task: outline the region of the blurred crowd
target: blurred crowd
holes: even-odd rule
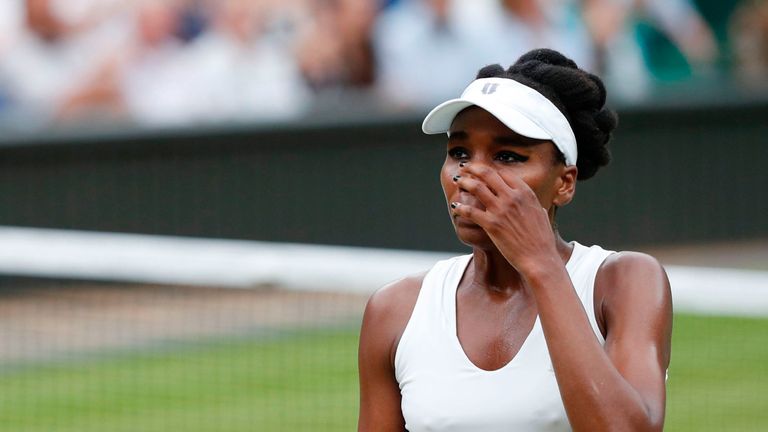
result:
[[[508,65],[530,48],[544,46],[562,50],[583,68],[604,76],[613,96],[627,100],[642,99],[656,83],[703,78],[721,73],[725,59],[728,77],[761,84],[768,75],[768,2],[760,0],[733,0],[721,32],[704,17],[694,0],[1,0],[0,5],[0,118],[35,126],[98,120],[135,122],[142,125],[161,126],[297,118],[318,107],[318,101],[365,100],[390,110],[419,109],[453,95],[469,81],[480,66],[492,63]]]

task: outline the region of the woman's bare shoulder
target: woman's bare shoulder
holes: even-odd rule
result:
[[[403,326],[404,327],[413,310],[426,273],[409,276],[390,283],[382,287],[372,294],[368,301],[365,312],[366,316],[372,315],[379,321],[388,321],[399,322],[405,319]]]
[[[386,285],[378,290],[370,297],[366,306],[361,333],[361,350],[369,349],[388,357],[388,363],[393,364],[395,350],[412,313],[426,273],[407,277]]]
[[[633,315],[645,316],[645,319],[657,319],[665,321],[671,317],[671,291],[669,281],[664,267],[653,257],[644,253],[629,251],[624,251],[610,255],[601,265],[596,278],[595,285],[596,294],[600,300],[601,307],[599,311],[605,318],[616,317],[629,317]]]
[[[644,253],[631,251],[621,251],[608,256],[600,267],[598,274],[598,279],[609,284],[614,286],[619,285],[632,284],[636,282],[645,282],[646,286],[661,288],[668,284],[666,277],[666,273],[660,262],[652,256]]]

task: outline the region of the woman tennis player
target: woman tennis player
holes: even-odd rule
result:
[[[405,278],[379,290],[369,300],[363,320],[359,354],[361,402],[358,431],[662,431],[665,412],[665,372],[670,360],[672,310],[669,284],[662,266],[650,256],[633,252],[614,252],[561,239],[555,224],[556,210],[572,201],[578,180],[586,180],[610,160],[606,145],[616,124],[616,115],[604,107],[606,95],[601,79],[584,71],[558,52],[542,49],[526,54],[507,70],[497,65],[484,67],[459,98],[440,104],[423,120],[424,133],[447,133],[447,153],[440,179],[458,239],[473,248],[472,254],[438,262],[427,274]]]

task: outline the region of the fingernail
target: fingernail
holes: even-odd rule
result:
[[[453,202],[450,205],[453,209],[457,208],[459,204],[455,202]]]
[[[461,178],[461,176],[459,175],[455,175],[453,178],[453,180],[454,182]]]

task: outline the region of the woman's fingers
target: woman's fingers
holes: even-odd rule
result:
[[[466,162],[460,169],[460,173],[466,173],[484,182],[491,191],[497,196],[505,198],[512,198],[513,201],[527,199],[532,199],[539,202],[529,185],[522,180],[519,176],[512,175],[503,178],[497,171],[483,165],[472,165]]]
[[[474,196],[487,208],[494,207],[496,197],[484,182],[472,177],[456,175],[453,179],[459,188],[468,192]]]
[[[482,228],[485,228],[488,224],[489,217],[486,212],[470,205],[457,202],[452,202],[450,205],[454,215],[463,217],[474,222]]]
[[[509,187],[496,171],[484,165],[479,165],[466,163],[462,166],[460,166],[460,174],[465,173],[470,175],[484,182],[491,191],[496,195],[502,195]]]

